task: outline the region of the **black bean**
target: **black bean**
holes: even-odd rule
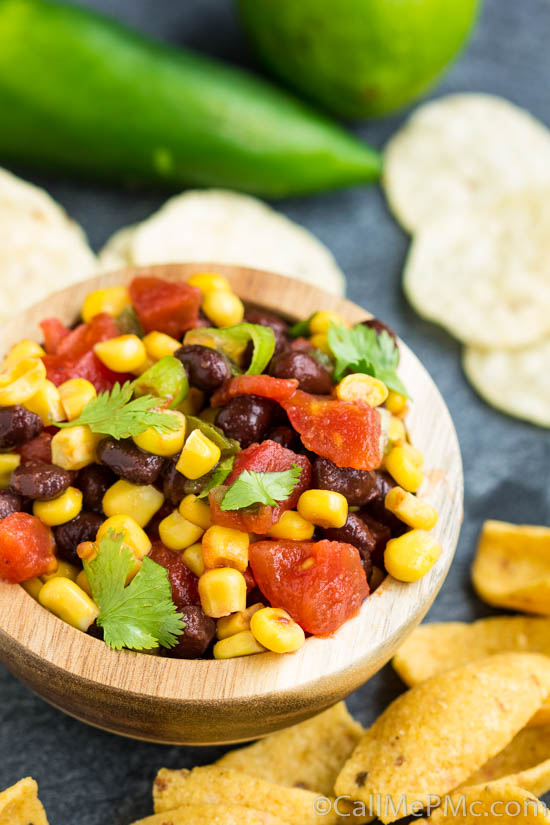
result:
[[[102,513],[102,500],[107,490],[117,479],[113,472],[107,467],[96,464],[91,464],[79,471],[75,484],[83,493],[83,505],[84,509]]]
[[[272,424],[273,419],[274,403],[266,399],[253,395],[241,395],[233,398],[219,411],[216,421],[216,425],[221,428],[228,437],[236,439],[243,449],[253,443],[261,441]]]
[[[190,384],[195,387],[209,394],[214,392],[231,378],[231,371],[228,359],[221,353],[209,347],[197,345],[186,345],[175,351],[174,356],[179,359],[185,368]]]
[[[349,513],[344,527],[338,528],[324,529],[324,537],[329,540],[347,543],[356,547],[359,552],[365,573],[368,579],[372,571],[372,554],[375,548],[376,543],[374,537],[365,522],[354,513]]]
[[[55,498],[65,491],[75,479],[75,473],[67,471],[56,465],[34,460],[18,465],[12,474],[10,486],[13,492],[31,499],[48,500]]]
[[[135,445],[131,439],[117,441],[113,438],[107,437],[100,442],[97,448],[97,458],[117,475],[133,483],[142,485],[153,484],[159,476],[164,464],[164,457],[144,452]]]
[[[289,426],[277,426],[267,432],[265,438],[268,440],[274,441],[280,444],[287,449],[294,449],[297,442],[297,433]]]
[[[22,496],[19,495],[9,490],[0,490],[0,520],[16,512],[22,512],[24,509],[24,502]]]
[[[377,521],[387,526],[391,531],[392,537],[396,537],[402,535],[409,528],[402,522],[385,507],[385,498],[387,494],[396,484],[389,474],[381,471],[376,471],[376,480],[373,495],[365,507],[365,512],[367,513]]]
[[[261,309],[250,308],[245,311],[245,320],[250,323],[269,327],[273,330],[275,337],[275,346],[274,355],[277,355],[289,348],[290,342],[288,336],[289,325],[284,320],[273,314]]]
[[[104,520],[98,513],[83,511],[80,514],[70,521],[53,528],[55,541],[58,554],[68,561],[74,564],[80,565],[81,563],[76,551],[77,546],[82,542],[89,541],[95,541],[96,535],[100,527]]]
[[[329,394],[332,389],[332,381],[329,373],[312,355],[305,351],[295,351],[284,353],[272,359],[269,370],[270,374],[276,378],[289,379],[294,378],[298,380],[300,390],[314,394]]]
[[[215,636],[216,627],[215,623],[211,618],[206,616],[200,606],[185,606],[181,610],[185,623],[185,628],[182,635],[178,637],[178,641],[175,647],[169,650],[167,656],[180,659],[195,659],[203,656]]]
[[[13,406],[0,406],[0,449],[4,450],[19,446],[31,440],[40,434],[43,429],[43,424],[41,418],[35,413],[28,410],[21,405],[15,405]]]
[[[362,322],[362,324],[374,330],[379,336],[383,331],[387,332],[393,339],[397,346],[398,342],[398,339],[396,334],[390,327],[380,320],[376,318],[371,318],[373,319],[368,319]]]
[[[176,469],[177,457],[173,459],[168,459],[164,467],[162,475],[163,485],[163,492],[167,500],[176,508],[181,501],[188,493],[188,480]]]
[[[374,546],[372,550],[372,560],[378,567],[383,567],[383,556],[387,543],[392,537],[392,532],[389,526],[375,519],[365,511],[360,511],[359,516],[363,522],[368,528],[374,540]]]
[[[334,464],[326,458],[316,457],[312,467],[312,487],[316,489],[326,489],[341,493],[347,498],[349,505],[354,506],[364,505],[371,499],[375,492],[376,476],[373,471],[366,471],[349,468],[341,468]]]

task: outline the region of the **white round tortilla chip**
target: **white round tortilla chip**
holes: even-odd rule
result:
[[[87,277],[97,269],[97,262],[80,227],[68,218],[63,209],[44,191],[0,169],[0,317],[0,323],[10,318],[21,309],[44,297],[49,293]]]
[[[260,268],[305,281],[334,294],[342,295],[345,290],[345,278],[329,250],[308,231],[274,210],[256,198],[225,190],[207,190],[203,191],[190,191],[169,200],[161,210],[138,227],[131,242],[131,259],[137,265],[177,262],[214,262]]]
[[[526,111],[501,98],[485,94],[459,94],[442,98],[426,104],[415,111],[407,123],[388,144],[385,154],[384,186],[390,207],[403,226],[412,232],[417,230],[432,218],[450,209],[487,201],[503,193],[516,191],[522,188],[550,183],[550,131]]]
[[[489,350],[467,347],[464,353],[463,364],[466,375],[473,386],[483,399],[495,407],[512,416],[526,420],[544,427],[550,427],[550,338],[531,346],[518,350]]]
[[[138,226],[132,225],[121,229],[114,233],[109,239],[98,255],[100,267],[103,271],[107,272],[112,271],[132,265],[131,248],[132,238]]]
[[[411,303],[421,315],[444,326],[458,339],[480,347],[513,349],[523,347],[550,335],[550,189],[528,191],[505,197],[486,206],[446,213],[420,230],[413,240],[404,274],[404,289]]]

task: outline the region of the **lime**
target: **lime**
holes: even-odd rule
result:
[[[259,56],[270,70],[292,86],[337,115],[346,118],[379,116],[396,109],[422,94],[456,55],[473,26],[481,0],[340,0],[336,3],[332,0],[237,0],[246,29]]]

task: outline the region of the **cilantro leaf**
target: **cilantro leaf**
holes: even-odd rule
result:
[[[268,472],[243,471],[228,489],[223,498],[220,506],[222,510],[237,510],[258,503],[275,506],[280,502],[288,498],[296,486],[302,471],[298,465],[294,464],[290,471]]]
[[[182,616],[178,613],[172,599],[167,569],[145,557],[138,573],[126,587],[126,581],[136,563],[129,549],[122,544],[122,537],[111,530],[100,541],[98,554],[92,562],[84,562],[84,568],[89,581],[93,597],[100,610],[96,623],[103,628],[105,642],[114,649],[128,648],[138,650],[155,648],[161,645],[169,648],[174,647],[185,626]]]
[[[221,486],[232,471],[235,459],[234,455],[221,460],[211,472],[205,485],[198,496],[198,498],[205,498],[211,490],[218,486]]]
[[[131,400],[134,389],[134,382],[127,381],[122,387],[117,382],[111,391],[103,392],[88,402],[79,417],[69,422],[57,423],[56,426],[63,428],[86,425],[95,433],[109,435],[118,440],[138,435],[150,427],[160,432],[166,432],[179,429],[180,423],[176,416],[170,416],[151,409],[158,406],[160,399],[147,395]]]
[[[342,324],[331,324],[328,333],[328,341],[329,347],[336,361],[333,376],[336,382],[340,381],[348,372],[368,374],[384,382],[388,388],[408,397],[407,391],[403,383],[397,374],[400,357],[399,350],[392,337],[384,330],[379,334],[371,328],[359,323],[349,329]]]

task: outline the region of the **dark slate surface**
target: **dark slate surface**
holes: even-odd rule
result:
[[[460,365],[460,347],[441,331],[417,318],[405,303],[400,288],[400,276],[408,240],[391,219],[377,188],[360,189],[311,198],[287,200],[279,205],[282,210],[314,231],[334,252],[349,280],[348,296],[389,322],[411,345],[436,380],[450,408],[462,445],[466,479],[465,521],[457,557],[446,584],[429,616],[431,620],[474,619],[490,612],[473,594],[469,583],[469,568],[477,534],[483,519],[491,517],[530,523],[550,524],[550,489],[547,485],[550,443],[548,432],[507,418],[485,406],[465,382]],[[167,748],[128,741],[87,727],[49,707],[1,669],[0,678],[0,788],[28,774],[37,778],[52,825],[125,825],[152,812],[150,796],[151,781],[160,765],[180,767],[211,762],[222,749]],[[487,0],[480,24],[468,49],[437,92],[484,91],[500,94],[528,108],[550,126],[548,87],[550,76],[550,6],[547,0]],[[250,60],[229,0],[117,0],[90,0],[89,5],[115,13],[151,34],[245,64]],[[165,196],[78,185],[35,176],[84,226],[97,249],[116,228],[144,218],[162,203]],[[402,688],[397,678],[388,667],[349,699],[352,710],[368,724]],[[403,115],[357,129],[358,133],[380,147],[402,120]]]

